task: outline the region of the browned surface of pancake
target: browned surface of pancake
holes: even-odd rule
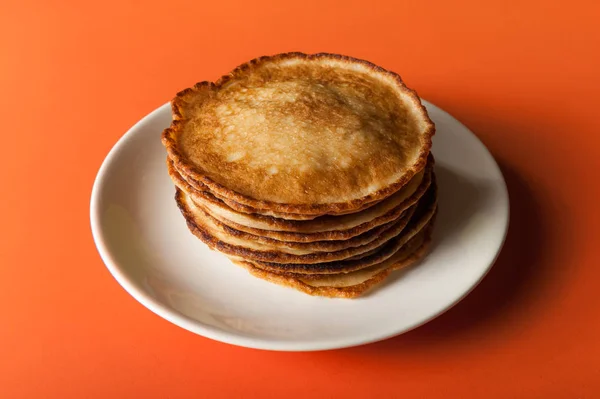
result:
[[[329,54],[310,55],[292,53],[257,59],[243,65],[215,83],[204,82],[182,92],[172,101],[174,122],[163,134],[163,143],[175,165],[186,181],[199,190],[207,187],[221,198],[259,210],[310,215],[338,214],[356,210],[385,198],[397,191],[424,167],[435,129],[417,95],[405,86],[399,76],[365,61]]]

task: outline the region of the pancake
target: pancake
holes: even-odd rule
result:
[[[317,252],[307,249],[298,249],[290,248],[285,242],[267,243],[249,239],[241,234],[248,234],[237,231],[239,234],[233,235],[231,229],[227,229],[199,207],[195,206],[192,200],[180,190],[176,188],[176,200],[181,212],[184,217],[191,232],[212,248],[229,255],[246,259],[267,262],[312,264],[340,260],[364,253],[380,246],[400,234],[411,218],[412,212],[408,213],[405,217],[399,219],[390,227],[380,233],[366,244],[335,251]],[[321,245],[331,245],[331,241],[324,241]],[[307,245],[314,245],[314,243],[307,243]]]
[[[267,216],[237,213],[209,193],[197,191],[181,178],[169,160],[167,161],[169,173],[176,186],[186,193],[193,200],[194,204],[199,206],[208,214],[230,228],[251,234],[281,241],[296,242],[310,242],[326,240],[342,240],[354,237],[395,220],[407,209],[415,204],[427,189],[431,181],[431,172],[434,162],[432,156],[426,168],[411,180],[409,184],[387,199],[368,209],[352,215],[336,216],[322,216],[310,221],[296,221],[284,220]]]
[[[255,267],[266,271],[284,274],[290,277],[300,277],[304,276],[310,279],[311,275],[324,274],[335,274],[343,272],[349,272],[358,270],[373,266],[390,258],[405,244],[427,226],[433,225],[437,211],[437,194],[436,190],[430,190],[426,195],[428,198],[424,202],[419,204],[406,228],[401,233],[389,240],[383,245],[358,255],[341,260],[317,263],[284,263],[268,262],[244,259],[243,257],[233,256],[231,257],[238,261],[248,261]]]
[[[392,257],[374,266],[353,272],[329,275],[320,275],[313,279],[289,276],[263,270],[255,267],[250,262],[234,261],[234,263],[244,267],[254,276],[273,283],[293,288],[310,295],[319,296],[345,298],[355,298],[362,295],[379,283],[386,279],[393,271],[405,268],[422,259],[427,253],[431,239],[431,227],[422,231],[410,240]]]
[[[193,187],[201,191],[209,191],[219,198],[254,209],[258,214],[264,211],[303,215],[344,214],[371,206],[394,193],[409,182],[425,166],[435,128],[416,93],[405,86],[398,75],[365,61],[337,55],[289,53],[256,59],[239,67],[216,82],[202,82],[179,93],[172,101],[173,123],[163,132],[162,141],[181,176]]]

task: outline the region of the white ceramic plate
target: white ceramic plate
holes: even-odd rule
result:
[[[431,252],[424,261],[404,272],[397,272],[368,295],[355,300],[314,297],[252,277],[246,270],[232,264],[222,255],[209,249],[190,233],[174,201],[174,188],[166,172],[166,153],[160,142],[160,133],[171,121],[169,104],[165,104],[144,118],[126,133],[109,153],[99,171],[93,188],[91,202],[91,226],[99,253],[116,280],[136,299],[150,310],[180,327],[212,339],[246,347],[289,351],[333,349],[378,341],[410,330],[432,319],[452,306],[474,288],[493,264],[504,242],[509,220],[509,204],[506,186],[501,171],[487,149],[470,131],[451,116],[435,106],[425,102],[437,129],[432,150],[436,158],[436,171],[439,187],[439,210]]]

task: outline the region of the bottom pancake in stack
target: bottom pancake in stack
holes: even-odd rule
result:
[[[191,232],[213,249],[223,253],[235,263],[247,269],[252,275],[274,283],[294,288],[307,294],[330,297],[354,298],[363,294],[386,278],[394,271],[411,265],[426,256],[437,209],[437,188],[433,171],[433,160],[432,156],[421,174],[396,194],[375,205],[352,214],[335,216],[329,215],[307,220],[286,220],[269,216],[239,213],[207,191],[199,191],[191,187],[169,162],[169,172],[176,185],[176,200]],[[274,230],[266,230],[267,226],[273,226]]]

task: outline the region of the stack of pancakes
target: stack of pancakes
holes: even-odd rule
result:
[[[355,298],[384,279],[393,271],[413,263],[426,255],[437,208],[437,193],[430,147],[435,128],[415,92],[407,88],[398,75],[364,61],[337,55],[288,53],[252,60],[215,82],[203,82],[181,92],[172,101],[173,123],[163,132],[162,141],[167,150],[167,169],[176,187],[175,198],[191,232],[211,248],[225,254],[235,263],[248,269],[252,275],[314,295]]]

